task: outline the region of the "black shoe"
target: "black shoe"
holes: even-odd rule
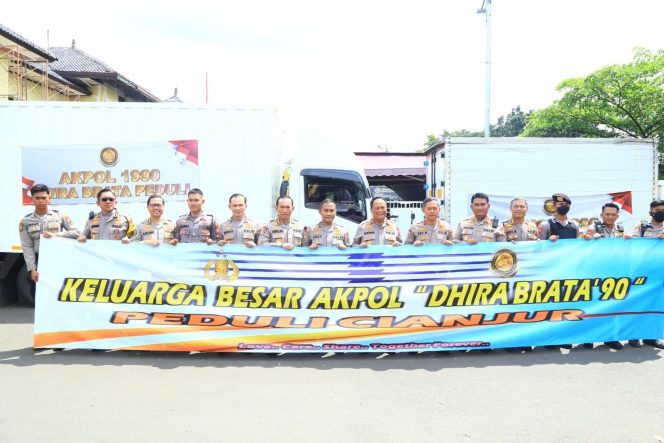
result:
[[[623,349],[623,344],[618,341],[610,341],[604,343],[606,346],[614,350],[619,350]]]
[[[640,340],[629,340],[628,342],[629,346],[636,348],[641,348],[642,346]]]
[[[592,349],[594,348],[594,344],[592,343],[585,343],[584,342],[583,347],[587,349]]]
[[[646,339],[642,341],[644,342],[642,343],[659,349],[664,349],[664,343],[662,340],[650,339]]]
[[[559,346],[552,345],[548,345],[544,347],[547,349],[554,350],[559,350]]]
[[[563,344],[558,346],[562,349],[564,349],[571,350],[573,347],[573,345],[569,344]]]

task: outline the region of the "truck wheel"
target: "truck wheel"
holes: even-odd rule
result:
[[[19,300],[34,307],[35,301],[35,284],[28,277],[28,273],[26,265],[24,265],[19,269],[16,280],[16,284],[18,292]]]
[[[17,290],[15,284],[14,285],[13,273],[6,277],[7,278],[0,279],[0,306],[6,306],[15,303],[18,299]]]

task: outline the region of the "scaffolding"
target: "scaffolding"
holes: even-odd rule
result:
[[[49,60],[43,57],[27,55],[20,45],[0,45],[0,75],[7,75],[7,91],[0,91],[0,99],[23,101],[34,99],[33,97],[46,101],[53,100],[66,101],[79,99],[80,93],[67,84],[59,82],[49,76]]]

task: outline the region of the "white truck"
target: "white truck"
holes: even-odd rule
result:
[[[237,191],[247,196],[249,217],[263,224],[274,217],[274,205],[277,196],[288,194],[295,200],[295,217],[306,225],[320,221],[318,210],[321,198],[331,198],[338,203],[337,223],[344,225],[353,234],[358,223],[367,218],[369,193],[367,181],[352,152],[345,152],[311,131],[301,131],[285,137],[277,122],[274,110],[269,108],[230,108],[161,103],[0,102],[0,151],[2,160],[0,182],[3,193],[0,209],[0,305],[15,302],[17,293],[29,302],[31,298],[18,233],[19,220],[33,210],[22,195],[31,183],[44,183],[55,190],[52,207],[71,216],[81,230],[90,212],[97,210],[94,191],[103,186],[118,186],[125,182],[128,194],[136,192],[131,198],[118,195],[118,209],[132,216],[137,223],[148,217],[145,203],[150,192],[160,191],[158,168],[132,169],[131,155],[122,157],[125,164],[108,164],[102,156],[113,152],[115,146],[195,139],[198,148],[195,172],[197,179],[192,183],[180,183],[171,195],[164,195],[167,203],[165,216],[172,219],[187,212],[186,187],[199,187],[205,192],[204,210],[222,220],[229,218],[228,197]],[[27,152],[59,153],[56,161],[35,157],[34,161],[41,164],[38,170],[63,174],[57,184],[37,175],[28,180],[22,174],[29,165],[23,164]],[[77,148],[93,150],[96,160],[74,170],[65,165],[81,161],[72,157]],[[72,205],[71,193],[80,192],[78,203]]]
[[[438,199],[443,206],[444,218],[456,226],[461,219],[470,215],[469,202],[470,196],[477,192],[510,198],[518,195],[544,197],[560,192],[573,196],[588,196],[631,191],[631,204],[632,214],[624,213],[620,219],[627,228],[639,220],[648,218],[649,204],[658,194],[657,168],[658,158],[656,142],[652,140],[621,138],[610,139],[588,138],[451,138],[426,150],[427,184],[427,195]],[[543,207],[529,204],[529,216],[535,219],[548,218],[548,214],[542,213]],[[574,215],[580,204],[573,199],[570,215]],[[601,206],[593,208],[593,215],[598,216]]]

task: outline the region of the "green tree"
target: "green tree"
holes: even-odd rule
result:
[[[424,146],[423,151],[435,145],[443,142],[445,138],[450,137],[483,137],[484,133],[483,131],[469,131],[464,129],[452,131],[444,130],[443,129],[443,133],[438,135],[431,134],[427,135],[427,141]]]
[[[510,113],[505,116],[501,116],[497,119],[497,123],[495,125],[491,125],[491,136],[496,137],[514,137],[519,135],[523,130],[525,128],[528,116],[534,111],[531,111],[524,113],[521,109],[519,104],[517,107],[512,109]]]
[[[607,66],[583,78],[566,79],[557,86],[557,90],[563,94],[562,98],[549,107],[535,112],[529,119],[521,136],[560,137],[607,137],[664,138],[664,50],[652,52],[642,48],[635,48],[632,63]],[[660,160],[660,177],[664,171],[664,166]],[[663,146],[661,142],[659,148],[661,154]]]
[[[522,131],[526,125],[527,120],[533,111],[526,113],[520,110],[520,105],[517,105],[508,115],[499,117],[496,124],[491,126],[491,136],[498,137],[511,137],[518,136]],[[443,142],[444,138],[449,137],[484,137],[484,131],[471,131],[464,129],[452,131],[444,130],[442,134],[437,135],[431,134],[427,135],[427,140],[424,149],[430,148],[430,147]]]

